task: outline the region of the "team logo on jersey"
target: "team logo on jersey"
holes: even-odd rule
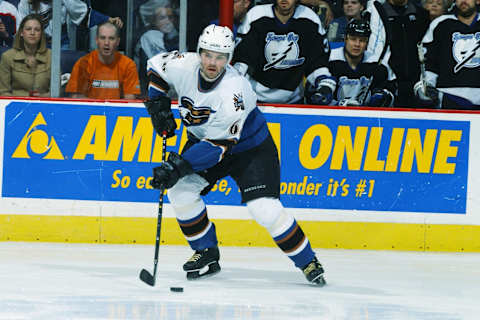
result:
[[[347,100],[349,103],[353,103],[357,102],[358,105],[363,104],[367,100],[368,90],[370,86],[372,79],[365,76],[360,77],[360,79],[350,79],[345,76],[341,76],[338,82],[337,99],[342,106]]]
[[[245,110],[245,108],[243,98],[241,93],[237,93],[239,94],[234,94],[233,100],[235,109],[235,111],[244,110]]]
[[[476,32],[475,34],[462,34],[458,32],[454,32],[452,36],[453,43],[452,48],[453,57],[457,63],[454,67],[454,73],[459,72],[463,68],[475,68],[480,66],[480,32]]]
[[[189,98],[184,96],[180,100],[179,110],[182,118],[183,123],[187,126],[196,126],[201,125],[207,122],[209,118],[210,114],[215,112],[210,107],[202,106],[199,107],[194,105],[194,101]]]
[[[305,57],[299,57],[300,53],[298,42],[299,36],[293,32],[290,32],[286,35],[276,35],[273,31],[266,34],[266,43],[264,51],[267,64],[264,65],[263,71],[273,68],[278,69],[285,69],[297,66],[303,64]]]

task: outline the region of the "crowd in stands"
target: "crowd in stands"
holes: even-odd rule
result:
[[[234,34],[237,43],[231,64],[248,78],[257,94],[259,102],[357,106],[480,109],[480,19],[478,13],[479,0],[234,0]],[[134,0],[133,44],[131,57],[126,57],[126,1],[62,0],[61,65],[63,92],[66,97],[108,99],[144,99],[147,95],[149,79],[146,68],[147,60],[158,54],[179,49],[180,0]],[[0,0],[0,96],[50,96],[52,20],[52,0]],[[219,0],[189,0],[187,11],[187,51],[196,51],[199,33],[209,24],[218,24]]]

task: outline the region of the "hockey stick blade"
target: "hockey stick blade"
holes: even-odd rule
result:
[[[150,273],[150,272],[145,269],[142,269],[140,273],[139,277],[142,281],[151,286],[154,286],[155,284],[155,279]]]

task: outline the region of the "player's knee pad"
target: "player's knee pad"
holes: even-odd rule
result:
[[[184,220],[190,219],[202,211],[206,207],[200,196],[201,191],[208,185],[208,182],[202,177],[196,174],[191,174],[181,178],[173,187],[168,190],[168,198],[175,211],[177,218]]]
[[[258,199],[252,200],[247,202],[247,206],[251,214],[258,223],[266,228],[271,234],[273,236],[280,234],[287,229],[294,223],[294,219],[292,215],[285,210],[279,199],[263,197]]]

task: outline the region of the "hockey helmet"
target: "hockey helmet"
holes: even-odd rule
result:
[[[345,35],[354,35],[364,37],[369,37],[371,33],[370,25],[367,21],[360,19],[352,19],[347,25]]]
[[[197,50],[198,54],[200,54],[200,50],[203,49],[228,54],[228,60],[227,65],[231,61],[233,54],[235,43],[232,31],[228,27],[211,24],[205,28],[200,36],[198,41]]]

